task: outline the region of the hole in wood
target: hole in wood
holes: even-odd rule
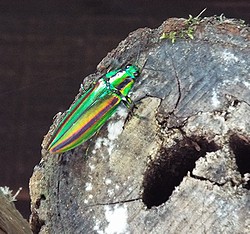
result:
[[[236,162],[238,169],[242,176],[243,178],[245,173],[250,173],[250,141],[249,139],[245,137],[240,135],[235,134],[230,137],[230,139],[229,144],[231,149],[233,150],[236,160]],[[246,189],[250,189],[250,181],[249,181],[244,185],[242,186],[246,188]]]
[[[158,206],[167,201],[171,195],[176,186],[178,186],[182,180],[184,176],[186,176],[188,171],[192,171],[195,166],[195,161],[199,158],[205,156],[206,152],[214,152],[220,148],[213,142],[208,142],[204,137],[198,137],[194,136],[177,142],[173,147],[169,148],[161,148],[158,154],[157,159],[151,162],[147,170],[144,175],[143,184],[143,192],[142,199],[147,208],[151,208],[153,206]]]
[[[40,206],[41,202],[41,200],[46,200],[46,198],[44,194],[41,194],[39,198],[36,200],[35,207],[37,210]]]
[[[40,233],[40,231],[43,225],[45,225],[45,221],[41,219],[39,219],[39,216],[37,212],[35,210],[33,213],[32,211],[31,220],[31,228],[33,233],[36,234]]]

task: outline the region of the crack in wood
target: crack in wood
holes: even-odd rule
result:
[[[232,185],[235,185],[232,180],[229,180],[223,183],[219,183],[210,179],[200,176],[194,175],[191,171],[190,175],[192,178],[197,179],[203,181],[207,181],[211,183],[221,187],[225,185],[226,183],[231,182]]]
[[[179,95],[176,102],[173,112],[177,109],[179,103],[182,95],[181,91],[181,87],[180,80],[178,76],[174,61],[172,56],[168,53],[172,63],[173,69],[174,67],[175,78],[177,83],[178,91]],[[165,53],[167,53],[166,51]]]
[[[142,200],[142,197],[138,197],[138,198],[131,199],[118,201],[113,202],[109,202],[99,203],[93,204],[86,206],[86,208],[91,207],[101,206],[110,205],[123,204],[132,202]]]

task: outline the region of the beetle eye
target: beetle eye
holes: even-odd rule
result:
[[[131,64],[127,64],[126,67],[126,69],[130,68],[132,65]]]
[[[136,77],[137,77],[141,74],[138,72],[139,71],[135,72],[132,74]]]

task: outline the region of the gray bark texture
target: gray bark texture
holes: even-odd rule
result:
[[[175,18],[169,19],[156,29],[142,28],[132,33],[104,58],[98,66],[98,72],[87,77],[83,82],[86,87],[104,73],[103,68],[114,69],[114,60],[121,67],[129,63],[136,64],[142,68],[141,74],[137,79],[130,96],[136,106],[130,114],[123,104],[116,113],[95,136],[74,150],[58,155],[50,155],[45,147],[62,116],[58,114],[43,143],[41,163],[35,167],[30,183],[31,204],[32,214],[30,220],[34,233],[250,233],[250,186],[249,182],[250,164],[250,57],[249,28],[239,20],[229,19],[222,17],[211,17],[193,21]],[[76,99],[82,94],[81,90]]]

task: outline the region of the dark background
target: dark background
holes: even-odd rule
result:
[[[114,0],[104,1],[96,0],[74,1],[61,0],[51,1],[47,0],[41,1],[7,1],[0,1],[0,114],[0,121],[1,125],[0,132],[0,186],[8,186],[15,192],[20,187],[24,188],[19,195],[16,205],[26,219],[29,215],[29,195],[28,184],[33,168],[40,160],[41,141],[52,123],[52,118],[57,112],[66,110],[78,92],[80,84],[85,76],[94,72],[101,59],[132,31],[142,27],[154,28],[159,26],[163,21],[170,17],[183,17],[187,18],[189,14],[196,16],[206,7],[207,9],[203,16],[219,15],[223,13],[229,18],[240,18],[250,23],[250,0],[240,0],[204,1],[200,0],[190,1],[171,0],[147,1],[138,0],[130,1],[120,1]]]

